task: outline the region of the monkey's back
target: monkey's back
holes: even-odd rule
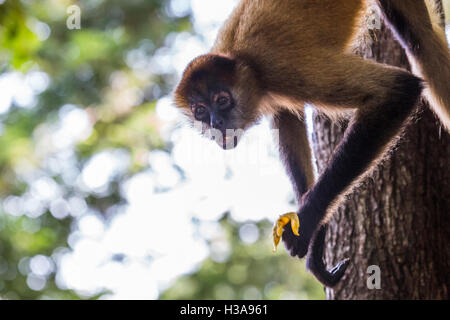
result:
[[[212,51],[232,54],[238,52],[257,52],[258,48],[287,48],[297,55],[306,54],[311,54],[311,48],[341,50],[351,43],[360,23],[359,19],[366,6],[366,0],[321,0],[319,7],[316,0],[242,0],[235,9],[222,28]]]

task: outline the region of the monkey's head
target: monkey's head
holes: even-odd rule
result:
[[[231,149],[236,147],[243,131],[247,129],[259,119],[261,114],[258,107],[261,94],[253,70],[243,62],[228,57],[211,54],[206,54],[195,59],[187,66],[180,83],[175,91],[175,102],[182,110],[195,127],[199,128],[204,135],[215,140],[223,149]]]

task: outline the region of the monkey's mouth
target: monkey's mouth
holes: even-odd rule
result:
[[[226,134],[223,138],[222,145],[221,147],[225,150],[230,150],[236,148],[239,142],[239,137],[237,136],[226,136]]]
[[[223,135],[223,136],[219,138],[215,137],[211,137],[211,140],[214,140],[217,144],[220,147],[225,150],[231,150],[237,147],[238,144],[240,139],[239,138],[238,136],[233,136],[235,135],[229,136]]]
[[[235,129],[228,129],[224,131],[220,131],[216,129],[215,131],[211,130],[206,133],[205,136],[206,137],[216,142],[222,149],[226,150],[230,150],[236,148],[242,136],[242,132],[238,132],[237,133]]]

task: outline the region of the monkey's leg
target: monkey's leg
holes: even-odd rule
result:
[[[300,236],[294,238],[285,231],[283,235],[283,241],[292,254],[301,258],[306,255],[311,237],[321,223],[326,223],[329,213],[340,200],[384,152],[398,133],[418,101],[422,90],[422,81],[408,72],[396,68],[392,68],[366,61],[354,56],[342,55],[334,58],[330,57],[320,63],[323,68],[321,72],[311,73],[314,79],[308,79],[313,85],[307,88],[316,98],[312,101],[317,105],[338,106],[342,108],[357,108],[356,112],[346,131],[343,139],[335,151],[327,167],[312,188],[304,197],[303,203],[298,213],[300,222]]]
[[[450,87],[449,83],[450,75],[450,53],[445,35],[445,25],[441,24],[440,16],[430,6],[430,13],[425,2],[430,5],[431,1],[407,0],[377,0],[388,24],[394,32],[407,53],[414,71],[427,81],[427,86],[426,93],[432,109],[440,119],[446,129],[450,132]]]
[[[302,109],[299,113],[300,118],[296,115],[288,111],[283,111],[273,116],[271,125],[273,130],[276,130],[279,147],[280,156],[286,168],[286,170],[294,186],[295,190],[296,199],[300,202],[303,195],[314,183],[314,176],[311,151],[308,138],[306,124],[304,120],[304,114]]]

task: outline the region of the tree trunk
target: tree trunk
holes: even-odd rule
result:
[[[335,289],[326,289],[327,299],[450,299],[450,136],[443,130],[425,102],[418,107],[416,114],[399,141],[396,148],[352,194],[348,199],[337,211],[331,220],[326,239],[327,243],[325,257],[329,268],[340,260],[346,257],[351,258],[351,263],[344,277]],[[326,118],[314,115],[313,147],[319,173],[322,172],[327,162],[342,136],[344,128],[330,123]],[[372,58],[380,62],[407,68],[409,67],[404,51],[394,39],[390,31],[384,27],[375,33],[376,41],[359,51],[366,58]],[[368,268],[371,264],[380,267],[381,289],[369,289],[367,282],[372,273],[368,273]]]

